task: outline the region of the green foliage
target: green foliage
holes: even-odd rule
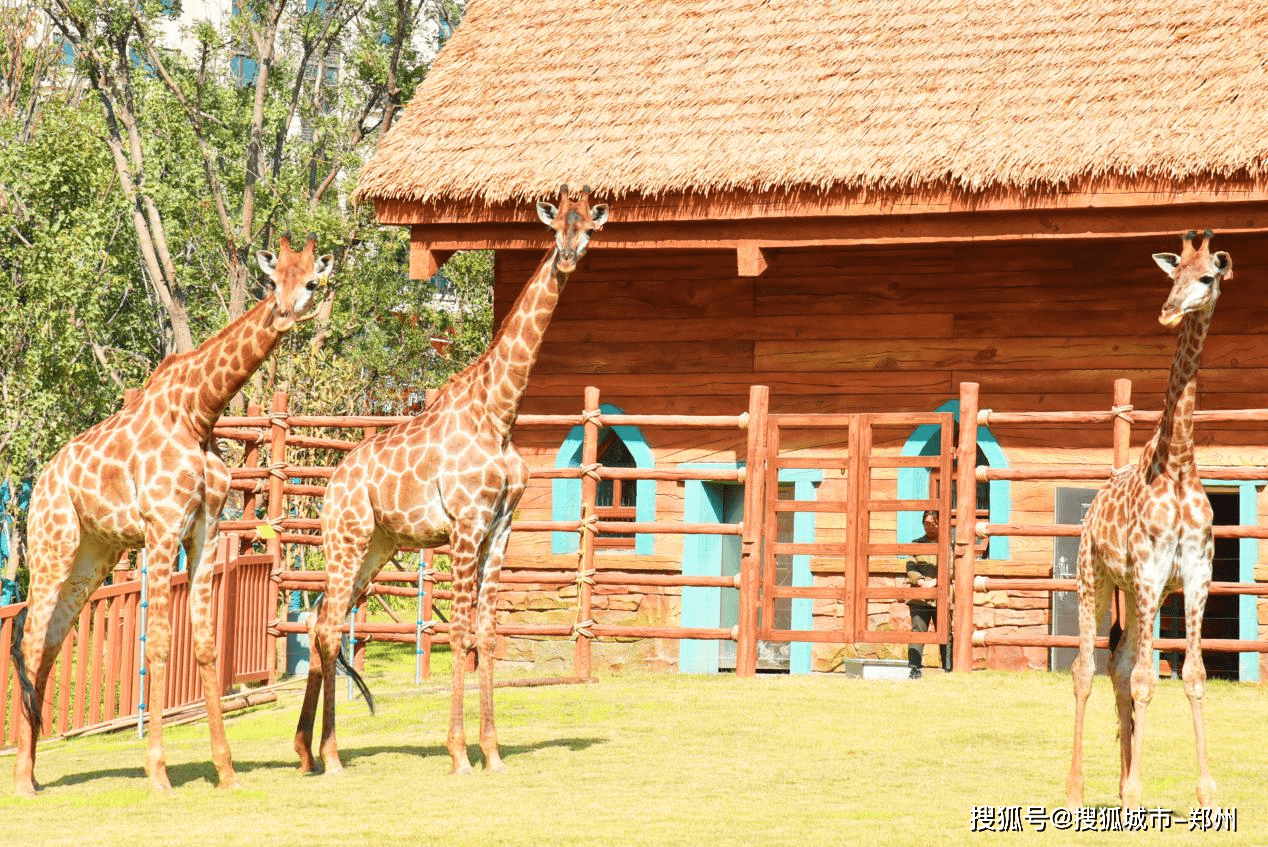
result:
[[[135,240],[104,149],[99,146],[100,115],[55,95],[45,103],[28,144],[0,144],[0,232],[0,339],[0,475],[29,475],[65,440],[108,414],[118,402],[119,387],[107,374],[137,384],[154,365],[154,308],[135,272]],[[15,119],[0,121],[0,133],[11,139],[20,130]]]
[[[167,284],[184,307],[195,344],[222,326],[261,294],[256,279],[254,251],[274,247],[279,232],[317,233],[319,249],[337,256],[328,309],[289,336],[277,355],[275,379],[265,367],[246,391],[264,404],[275,387],[289,387],[293,408],[323,413],[401,411],[412,395],[441,382],[483,350],[489,338],[491,259],[486,253],[457,256],[445,267],[464,308],[447,312],[434,284],[407,279],[408,237],[404,230],[377,226],[370,208],[349,203],[358,170],[377,140],[385,105],[406,99],[426,72],[425,38],[440,16],[456,22],[460,8],[427,0],[360,4],[331,0],[310,13],[305,3],[251,0],[225,22],[185,19],[182,50],[163,40],[179,7],[160,0],[71,0],[45,6],[45,26],[76,43],[74,71],[9,55],[13,41],[0,42],[0,64],[22,67],[17,89],[0,107],[0,476],[36,473],[62,443],[118,408],[123,388],[139,386],[170,348],[173,316],[158,296]],[[140,150],[122,149],[142,178],[135,207],[105,140],[129,120],[136,124]],[[155,280],[141,249],[154,228],[157,219],[172,269],[171,280]],[[241,58],[260,67],[275,44],[260,123],[254,121],[255,78],[243,78]],[[61,43],[41,42],[46,57],[61,58]],[[440,356],[431,341],[452,335],[453,344]],[[267,29],[281,9],[275,34]]]

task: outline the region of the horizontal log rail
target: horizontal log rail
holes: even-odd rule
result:
[[[978,466],[975,470],[975,479],[980,482],[1001,480],[1016,481],[1059,481],[1072,480],[1105,481],[1113,474],[1114,469],[1106,465],[1070,464],[1041,465],[1032,464],[1001,468]],[[1268,481],[1268,468],[1260,466],[1226,466],[1198,465],[1199,477],[1208,480],[1235,481]]]
[[[977,630],[973,632],[972,646],[988,646],[1052,647],[1079,648],[1079,637],[1074,635],[1054,635],[1013,632],[997,632],[989,630]],[[1202,651],[1245,653],[1254,652],[1268,652],[1268,641],[1258,640],[1218,639],[1203,638]],[[1172,651],[1183,652],[1187,646],[1184,638],[1155,638],[1152,643],[1153,650],[1164,652]],[[1093,643],[1098,648],[1108,648],[1108,637],[1098,636]]]
[[[974,590],[979,592],[1002,591],[1077,591],[1077,580],[1073,578],[1020,578],[990,577],[978,575],[974,581]],[[1210,595],[1231,595],[1268,596],[1268,583],[1212,582],[1209,589]],[[1182,591],[1175,591],[1174,594],[1181,595]]]
[[[990,409],[981,409],[976,417],[979,426],[994,426],[1010,424],[1034,424],[1057,425],[1110,423],[1120,418],[1134,425],[1156,425],[1162,416],[1162,411],[1149,411],[1127,408],[1120,413],[1114,410],[1102,411],[997,412]],[[1268,408],[1230,410],[1195,410],[1193,418],[1196,424],[1207,423],[1263,423],[1268,420]]]
[[[993,524],[978,522],[975,526],[975,533],[980,537],[998,537],[1003,536],[1026,537],[1076,537],[1081,535],[1083,526],[1076,524]],[[1268,526],[1216,525],[1212,528],[1214,538],[1268,539]]]

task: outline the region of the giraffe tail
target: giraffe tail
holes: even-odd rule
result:
[[[365,700],[371,714],[375,714],[375,707],[373,698],[367,685],[359,674],[347,660],[344,656],[342,650],[336,651],[336,663],[349,677],[353,682]]]
[[[37,720],[40,713],[39,705],[36,701],[36,695],[35,688],[25,664],[22,648],[25,621],[30,607],[26,607],[21,610],[13,620],[13,631],[10,650],[10,654],[20,686],[24,711],[29,720]]]

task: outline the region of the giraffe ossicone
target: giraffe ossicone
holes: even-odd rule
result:
[[[607,205],[591,205],[589,187],[576,194],[563,185],[557,204],[538,203],[537,214],[553,231],[554,243],[509,312],[486,353],[442,387],[434,401],[410,421],[377,434],[353,448],[335,470],[326,489],[321,521],[327,575],[325,594],[318,613],[310,617],[311,651],[310,669],[294,741],[302,772],[316,771],[312,742],[318,701],[323,702],[320,753],[326,773],[342,771],[335,734],[334,664],[340,647],[340,627],[353,600],[362,596],[373,577],[402,548],[450,545],[453,594],[449,639],[454,656],[448,748],[454,773],[470,773],[463,718],[465,656],[474,649],[478,660],[481,717],[479,738],[486,769],[502,769],[493,718],[494,618],[499,577],[515,509],[529,477],[528,467],[511,442],[512,429],[548,324],[566,281],[589,246],[591,235],[608,220]]]
[[[154,790],[171,790],[161,738],[167,663],[171,643],[170,580],[180,547],[185,547],[190,573],[189,599],[194,651],[206,697],[213,760],[221,787],[237,785],[221,712],[212,603],[212,580],[219,516],[231,485],[228,469],[218,454],[212,435],[215,420],[282,338],[313,304],[313,292],[331,274],[333,256],[315,256],[315,236],[309,236],[301,251],[292,250],[289,235],[281,237],[277,255],[261,250],[257,257],[273,289],[264,299],[191,352],[172,355],[159,364],[133,402],[65,444],[41,473],[31,497],[28,524],[29,598],[12,649],[23,694],[15,769],[15,792],[24,796],[35,795],[35,747],[49,675],[64,640],[92,591],[102,584],[124,551],[144,546],[147,557],[148,625],[144,645],[147,668],[149,724],[146,770]]]
[[[1075,694],[1075,730],[1071,768],[1067,780],[1067,800],[1072,808],[1083,803],[1082,743],[1085,711],[1094,669],[1094,638],[1116,587],[1124,592],[1126,612],[1121,640],[1111,633],[1110,673],[1115,693],[1120,743],[1120,801],[1127,809],[1139,807],[1143,788],[1140,774],[1144,718],[1156,684],[1152,652],[1154,622],[1166,593],[1183,591],[1186,626],[1186,646],[1182,676],[1193,719],[1198,770],[1197,797],[1203,807],[1213,806],[1216,787],[1207,764],[1202,703],[1207,677],[1201,654],[1201,626],[1212,575],[1213,547],[1212,508],[1200,481],[1194,453],[1193,424],[1200,354],[1222,282],[1232,278],[1232,260],[1226,252],[1210,252],[1211,230],[1207,229],[1199,245],[1196,230],[1184,235],[1182,253],[1155,253],[1153,259],[1173,281],[1158,320],[1166,327],[1180,326],[1162,418],[1136,464],[1118,470],[1094,498],[1085,517],[1078,557],[1079,652],[1072,669]]]

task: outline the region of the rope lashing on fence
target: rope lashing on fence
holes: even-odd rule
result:
[[[595,480],[596,482],[601,480],[600,470],[604,467],[599,463],[591,463],[580,467],[581,477],[589,477]]]
[[[285,481],[289,475],[286,471],[289,466],[284,460],[279,462],[274,462],[269,464],[269,475]]]
[[[267,416],[271,426],[275,426],[288,431],[292,427],[289,423],[289,411],[271,411]]]
[[[575,581],[579,593],[584,586],[593,586],[597,583],[594,578],[597,569],[590,569],[590,570],[579,573]]]
[[[1135,410],[1133,404],[1125,404],[1112,407],[1110,411],[1114,416],[1124,420],[1129,423],[1134,423],[1133,418],[1131,413]]]
[[[579,523],[578,531],[594,534],[598,534],[598,526],[599,518],[597,514],[589,513],[588,506],[583,506],[583,515]]]
[[[587,619],[583,621],[578,621],[574,623],[570,636],[571,639],[575,640],[582,636],[593,641],[595,637],[590,628],[594,626],[596,622],[592,619]]]
[[[589,424],[602,425],[602,414],[601,410],[583,410],[581,414],[581,421],[582,425]]]

